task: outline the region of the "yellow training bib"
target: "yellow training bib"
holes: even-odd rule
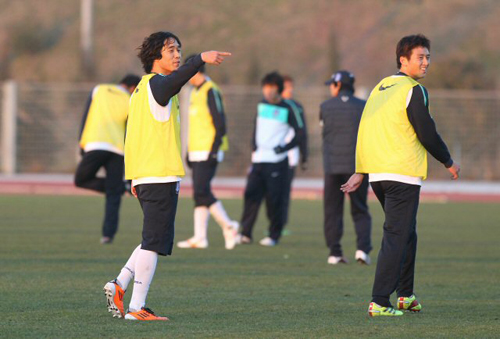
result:
[[[176,176],[181,177],[185,175],[181,153],[179,102],[177,95],[171,98],[168,104],[164,107],[159,105],[155,100],[151,92],[149,81],[155,74],[144,75],[131,98],[125,143],[125,173],[126,179],[131,180],[147,177],[157,177]]]
[[[372,91],[363,112],[358,132],[356,152],[356,173],[388,173],[427,178],[427,152],[418,139],[414,129],[407,116],[407,100],[409,91],[419,83],[408,76],[391,76],[382,80]],[[419,85],[413,90],[424,90]]]

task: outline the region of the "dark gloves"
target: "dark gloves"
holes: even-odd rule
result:
[[[283,148],[285,147],[280,146],[276,146],[274,149],[275,153],[278,154],[285,152],[287,151]]]
[[[216,165],[218,162],[218,152],[212,152],[214,151],[210,152],[208,157],[207,162],[211,165]]]

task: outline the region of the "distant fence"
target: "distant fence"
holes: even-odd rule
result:
[[[78,160],[77,138],[85,102],[92,88],[91,84],[14,83],[8,81],[2,85],[3,92],[0,96],[1,117],[0,122],[0,162],[2,166],[2,173],[70,173],[74,171]],[[449,146],[454,159],[460,163],[463,169],[463,178],[470,180],[500,180],[500,92],[430,90],[431,111],[440,133]],[[250,163],[251,137],[256,106],[261,98],[260,88],[253,86],[222,86],[227,118],[230,149],[218,172],[222,176],[244,176]],[[327,87],[298,87],[296,91],[296,99],[302,103],[305,108],[309,135],[309,146],[310,158],[307,171],[297,173],[302,177],[322,177],[321,130],[318,121],[319,104],[328,98]],[[445,179],[449,176],[439,163],[430,157],[430,179]],[[183,119],[183,136],[186,136],[186,113],[189,91],[184,89],[181,93],[181,108]]]

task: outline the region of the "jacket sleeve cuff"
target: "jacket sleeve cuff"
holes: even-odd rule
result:
[[[202,54],[199,54],[192,59],[193,65],[197,68],[198,68],[205,64],[206,63],[202,60],[201,55]]]
[[[453,164],[454,163],[452,158],[450,158],[445,164],[444,162],[444,166],[447,168],[450,168]]]

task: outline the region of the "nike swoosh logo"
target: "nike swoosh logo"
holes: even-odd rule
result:
[[[383,83],[379,88],[380,91],[386,90],[387,89],[396,85],[397,84],[390,85],[386,87],[383,86]]]

